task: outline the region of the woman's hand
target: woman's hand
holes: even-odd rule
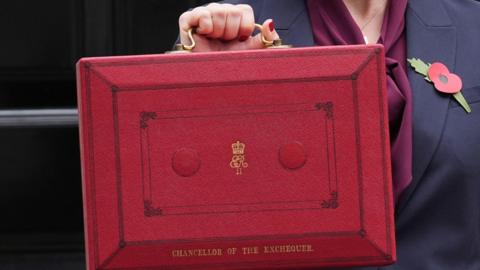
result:
[[[194,36],[196,44],[194,51],[220,51],[235,50],[258,49],[265,47],[260,37],[263,34],[266,40],[272,41],[279,38],[274,28],[274,22],[270,19],[265,21],[262,26],[262,32],[252,37],[255,28],[255,22],[253,9],[248,5],[238,5],[211,3],[209,5],[195,8],[182,14],[179,19],[180,37],[182,44],[189,45],[188,30],[192,28],[197,28]]]

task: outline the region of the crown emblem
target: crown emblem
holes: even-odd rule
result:
[[[237,141],[237,142],[232,144],[232,150],[234,155],[244,155],[245,145],[246,144],[239,142],[241,141]]]
[[[240,142],[239,140],[231,145],[232,149],[233,155],[232,159],[230,163],[230,167],[236,170],[236,175],[241,175],[242,173],[242,169],[248,167],[248,163],[245,160],[245,144]]]

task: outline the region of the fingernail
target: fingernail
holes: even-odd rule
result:
[[[273,32],[275,28],[274,21],[273,20],[269,23],[268,27],[269,25],[270,32]]]
[[[250,37],[248,36],[241,36],[241,38],[240,36],[238,40],[241,42],[245,41]]]

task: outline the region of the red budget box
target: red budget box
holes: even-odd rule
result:
[[[339,266],[382,265],[393,263],[396,258],[395,247],[384,57],[382,45],[346,46],[188,54],[86,58],[77,63],[87,264],[89,269],[279,269]]]

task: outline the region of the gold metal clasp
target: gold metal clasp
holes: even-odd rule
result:
[[[192,28],[188,30],[188,36],[190,43],[190,45],[185,45],[181,43],[179,43],[175,45],[173,50],[165,52],[165,53],[169,54],[182,53],[191,53],[194,48],[195,48],[196,44],[193,34],[194,34],[196,29]],[[266,39],[266,37],[262,34],[261,34],[261,38],[263,45],[264,43],[265,48],[272,49],[277,49],[290,48],[293,46],[283,44],[282,39],[278,39],[271,41]],[[255,24],[255,26],[259,32],[262,33],[262,30],[263,26],[259,24]]]
[[[191,53],[194,48],[196,45],[195,38],[194,40],[193,34],[195,30],[193,29],[195,28],[192,28],[187,31],[190,42],[190,45],[185,45],[181,43],[176,43],[172,51],[168,51],[164,53],[168,54],[189,53]]]
[[[284,44],[283,43],[282,39],[278,39],[274,40],[272,45],[265,48],[270,49],[281,49],[292,48],[292,45],[288,45]]]

